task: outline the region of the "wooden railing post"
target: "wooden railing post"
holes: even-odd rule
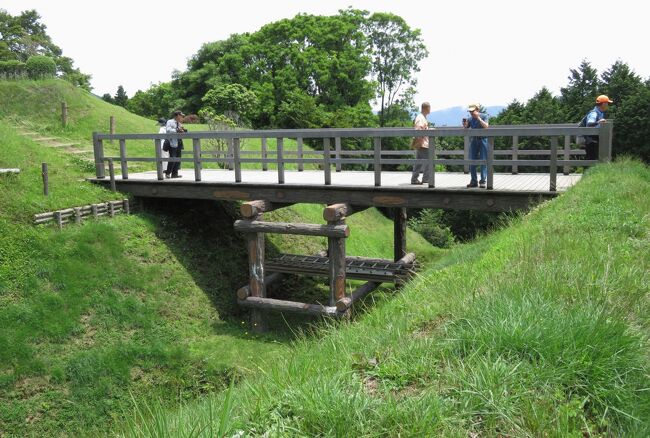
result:
[[[469,137],[470,136],[466,135],[463,137],[464,143],[464,148],[463,159],[468,161],[469,157],[469,153],[470,143]],[[467,174],[469,173],[469,164],[465,164],[464,167],[464,173]]]
[[[429,188],[435,188],[435,161],[436,157],[435,142],[436,137],[429,137],[429,147],[427,151],[427,162],[429,178],[428,185]]]
[[[264,137],[261,140],[261,156],[263,161],[262,164],[262,170],[267,172],[268,168],[268,163],[265,161],[268,157],[268,152],[267,139],[268,138]]]
[[[115,176],[113,159],[112,158],[108,158],[109,173],[110,179],[110,185],[111,191],[115,192],[116,191],[116,187]]]
[[[549,172],[550,174],[550,184],[549,191],[556,191],[557,183],[557,167],[558,139],[554,135],[551,139],[550,164]]]
[[[341,158],[341,138],[339,137],[335,137],[335,158],[336,160],[340,160]],[[340,172],[341,170],[341,163],[338,161],[337,162],[335,166],[336,172]]]
[[[570,135],[565,135],[564,138],[564,160],[570,160],[570,149],[571,151]],[[568,165],[564,165],[563,168],[563,174],[565,175],[569,175],[570,173],[570,166]]]
[[[486,188],[489,190],[493,190],[494,172],[494,137],[488,137],[488,144],[486,165],[487,167],[487,184]]]
[[[613,122],[607,121],[608,122],[601,123],[599,127],[599,151],[598,160],[601,162],[610,162],[612,157],[612,142]]]
[[[301,172],[304,170],[304,165],[302,161],[303,159],[303,140],[300,136],[297,139],[297,156],[298,160],[300,160],[298,163],[298,171]]]
[[[285,166],[283,154],[283,138],[277,138],[276,142],[277,146],[277,155],[276,153],[277,160],[278,182],[280,184],[285,184],[285,173],[284,175]]]
[[[128,179],[128,169],[126,153],[126,142],[124,138],[120,139],[119,140],[120,157],[121,173],[121,178],[124,179]]]
[[[103,141],[98,138],[98,134],[95,132],[93,132],[93,145],[95,161],[96,175],[97,179],[105,178],[104,156],[103,145]]]
[[[66,129],[68,122],[68,109],[67,105],[65,101],[64,101],[62,102],[61,103],[61,113],[62,127]]]
[[[195,181],[201,181],[202,175],[201,176],[202,171],[201,150],[201,144],[199,138],[193,138],[193,155],[194,163]]]
[[[233,154],[232,154],[234,162],[235,180],[238,183],[242,181],[241,174],[240,150],[240,139],[235,137],[232,141],[232,150]]]
[[[323,167],[324,173],[325,185],[331,185],[331,175],[330,152],[330,138],[326,136],[323,140]]]
[[[518,159],[519,145],[519,136],[514,134],[513,139],[512,160],[515,161],[519,160]],[[513,163],[512,167],[512,171],[511,169],[512,174],[518,174],[518,165]]]
[[[228,139],[226,140],[228,151],[227,149],[227,153],[226,157],[229,158],[234,158],[234,153],[233,149],[234,147],[234,143],[233,139]],[[228,169],[233,171],[234,167],[234,163],[232,161],[228,161]]]
[[[373,158],[374,180],[374,186],[381,186],[381,137],[374,137],[374,154]]]
[[[156,164],[157,178],[160,181],[164,179],[163,170],[162,154],[161,149],[161,143],[164,141],[160,139],[155,139],[154,143],[155,151]]]
[[[266,290],[264,282],[264,268],[265,246],[265,240],[264,233],[259,232],[257,233],[246,233],[245,237],[247,244],[249,267],[249,284],[250,296],[255,297],[266,297]],[[266,321],[263,314],[260,310],[253,309],[251,313],[251,324],[254,332],[259,332],[266,331]]]

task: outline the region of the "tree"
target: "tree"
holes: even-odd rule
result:
[[[171,82],[154,84],[146,91],[139,90],[128,100],[126,108],[130,111],[141,116],[150,118],[169,117],[174,109],[186,107],[185,101],[179,97],[173,88]]]
[[[119,85],[116,93],[113,99],[115,105],[121,106],[122,107],[126,107],[129,99],[122,85]]]
[[[650,114],[650,84],[647,83],[631,95],[622,100],[617,106],[616,119],[614,123],[613,148],[613,155],[617,156],[625,154],[631,155],[639,157],[647,163],[650,163],[650,117],[647,116]]]
[[[113,98],[109,93],[105,93],[102,97],[102,101],[103,100],[108,103],[113,104],[115,103]]]
[[[372,59],[372,76],[376,81],[376,96],[380,101],[380,126],[385,126],[386,117],[385,109],[392,106],[398,98],[406,93],[412,92],[417,83],[414,74],[420,70],[418,63],[427,56],[428,52],[421,38],[421,33],[419,29],[412,30],[401,17],[390,13],[375,13],[364,22],[363,27],[368,38],[369,53]]]
[[[87,90],[90,90],[90,76],[82,73],[73,67],[73,63],[71,59],[63,56],[60,48],[52,42],[51,38],[46,32],[46,26],[39,22],[40,18],[39,14],[34,10],[23,11],[19,16],[13,16],[0,9],[0,61],[9,61],[14,60],[25,62],[32,56],[45,56],[50,58],[56,63],[56,72],[64,79]]]
[[[617,115],[618,109],[628,98],[641,92],[644,86],[642,79],[631,70],[629,66],[619,60],[615,62],[612,66],[601,75],[603,85],[602,92],[612,99],[615,103],[608,112],[608,118],[613,118]]]
[[[203,98],[202,102],[211,109],[218,114],[224,114],[228,113],[236,114],[236,118],[241,119],[246,122],[251,120],[257,112],[258,104],[258,98],[254,93],[242,85],[238,84],[228,84],[211,89]]]
[[[598,92],[602,87],[598,77],[597,70],[591,67],[590,63],[583,59],[579,68],[570,70],[569,83],[567,87],[561,89],[561,102],[564,112],[564,121],[579,121],[593,105]]]

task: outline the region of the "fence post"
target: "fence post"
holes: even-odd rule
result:
[[[96,177],[99,179],[105,178],[104,158],[103,145],[103,141],[97,137],[99,133],[93,132],[93,144],[95,161],[96,173]]]
[[[325,185],[331,185],[331,175],[330,152],[330,138],[326,136],[323,140],[323,166],[325,182]]]
[[[570,160],[570,135],[565,135],[564,140],[564,160],[567,160],[566,161]],[[570,173],[570,166],[568,165],[564,165],[563,168],[563,174],[565,175],[569,175]]]
[[[519,136],[514,134],[513,139],[513,148],[512,159],[513,161],[517,161],[518,159],[519,143]],[[518,174],[518,165],[513,163],[512,167],[512,171],[511,169],[512,174]]]
[[[195,181],[201,181],[202,162],[201,161],[201,146],[199,138],[193,138],[193,157],[194,161]]]
[[[598,160],[601,162],[610,162],[612,157],[612,142],[613,122],[607,121],[600,124],[599,129],[599,149]]]
[[[120,139],[119,142],[120,153],[121,175],[122,179],[128,179],[128,169],[126,155],[126,147],[125,143],[126,143],[125,139]]]
[[[551,145],[550,168],[549,172],[550,174],[550,188],[549,186],[550,191],[556,191],[557,183],[557,158],[558,142],[557,137],[551,137]]]
[[[493,190],[494,168],[494,137],[488,137],[488,145],[486,165],[487,167],[487,190]]]
[[[268,138],[264,137],[261,140],[261,155],[263,160],[264,160],[268,159],[267,144],[267,139]],[[262,163],[262,170],[267,172],[268,168],[268,162],[264,161]]]
[[[407,221],[407,212],[406,208],[399,207],[393,208],[394,216],[393,220],[394,222],[394,261],[397,261],[406,255],[406,243]]]
[[[112,158],[108,158],[109,174],[111,191],[115,192],[116,190],[114,167],[113,159]]]
[[[277,138],[276,142],[277,148],[276,146],[277,151],[276,158],[277,156],[278,184],[284,184],[285,181],[284,168],[285,167],[283,155],[283,138]]]
[[[42,165],[42,172],[43,186],[43,190],[44,196],[49,196],[49,182],[48,167],[47,163],[43,162]]]
[[[240,148],[240,139],[235,137],[232,141],[232,149],[233,153],[232,155],[234,160],[235,180],[238,183],[242,181],[241,176]]]
[[[157,178],[159,181],[164,179],[163,172],[163,166],[161,148],[161,143],[164,141],[160,139],[155,139],[154,144],[155,148],[156,168],[157,174]]]
[[[464,155],[463,153],[464,160],[468,160],[469,158],[469,149],[470,143],[468,134],[463,137],[464,143]],[[467,174],[469,173],[469,164],[465,164],[464,167],[464,173]]]
[[[381,137],[374,137],[374,158],[373,162],[374,176],[374,186],[381,186]]]
[[[111,115],[109,118],[109,133],[112,135],[116,134],[115,133],[115,117]]]
[[[341,158],[341,138],[336,136],[335,141],[335,160],[340,160]],[[338,161],[337,161],[336,166],[336,172],[340,172],[341,170],[341,165],[340,161]]]
[[[427,151],[427,164],[429,171],[429,175],[428,188],[435,188],[435,162],[436,156],[435,145],[435,141],[436,137],[429,137],[429,147]]]
[[[297,151],[298,157],[297,157],[299,161],[298,164],[298,171],[301,172],[304,170],[304,165],[302,161],[303,159],[303,140],[301,137],[297,138]]]
[[[61,102],[61,115],[62,125],[64,128],[67,127],[68,121],[68,109],[67,105],[65,101]]]

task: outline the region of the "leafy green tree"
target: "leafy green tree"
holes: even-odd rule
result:
[[[202,102],[216,113],[221,114],[229,113],[237,118],[246,122],[250,121],[257,112],[258,104],[258,98],[254,93],[242,85],[238,84],[227,84],[225,85],[216,87],[206,93],[202,100]]]
[[[108,103],[113,104],[115,103],[113,98],[109,93],[105,93],[102,97],[102,101],[103,100]]]
[[[146,91],[139,90],[128,100],[126,108],[130,111],[141,116],[150,118],[169,117],[175,108],[186,108],[184,100],[179,98],[172,86],[171,82],[154,84]]]
[[[122,85],[119,85],[116,93],[113,99],[115,105],[126,107],[129,99]]]
[[[63,56],[60,48],[52,42],[51,38],[46,32],[46,26],[39,22],[40,17],[36,10],[23,11],[19,16],[12,16],[4,10],[0,10],[0,61],[15,60],[25,62],[32,56],[44,56],[52,58],[56,65],[56,71],[64,79],[87,90],[90,90],[90,76],[82,73],[73,67],[73,63],[71,59]]]
[[[26,63],[26,67],[28,75],[31,79],[41,79],[45,78],[52,77],[56,74],[56,65],[53,59],[46,56],[34,55],[29,58]]]
[[[421,31],[417,29],[411,29],[401,17],[390,13],[375,13],[364,21],[363,28],[367,36],[369,51],[372,61],[372,68],[371,73],[376,82],[376,96],[380,102],[380,112],[379,123],[381,127],[386,126],[386,108],[393,106],[400,97],[412,92],[417,83],[414,74],[420,71],[419,62],[427,56],[428,52],[421,38]]]
[[[621,100],[621,104],[617,105],[616,120],[615,118],[613,141],[613,155],[616,156],[626,154],[639,157],[647,163],[650,163],[650,84],[648,82],[634,93]]]
[[[598,76],[597,70],[592,67],[588,61],[583,60],[578,69],[570,69],[569,84],[565,87],[561,88],[561,103],[564,113],[564,121],[580,121],[586,112],[593,107],[593,104],[602,86]]]
[[[602,92],[616,103],[610,107],[608,114],[608,118],[615,118],[619,107],[630,97],[635,95],[643,91],[644,85],[642,80],[627,64],[617,60],[612,66],[601,75],[603,86]]]

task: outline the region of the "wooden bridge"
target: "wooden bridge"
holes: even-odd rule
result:
[[[575,184],[582,175],[575,170],[611,160],[612,123],[592,128],[578,127],[574,124],[494,126],[479,132],[489,143],[487,159],[469,160],[470,135],[478,132],[458,127],[417,130],[403,128],[230,131],[191,132],[182,134],[93,134],[96,174],[94,182],[140,197],[201,199],[245,201],[241,208],[243,219],[235,223],[235,228],[245,234],[249,251],[250,283],[237,292],[240,304],[260,309],[271,309],[337,316],[345,315],[351,304],[385,282],[401,283],[411,270],[415,255],[406,253],[406,208],[434,208],[497,211],[527,209],[541,200],[551,198]],[[351,214],[372,206],[394,208],[394,260],[365,259],[345,256],[345,239],[350,233],[344,219]],[[328,276],[330,281],[329,305],[299,303],[275,300],[266,297],[266,285],[289,273]],[[264,233],[306,234],[328,237],[328,252],[311,255],[282,255],[279,260],[264,261]],[[327,224],[280,224],[262,221],[262,213],[296,203],[328,204],[322,215]],[[416,160],[412,151],[382,149],[382,139],[411,138],[415,136],[429,136],[428,159]],[[573,139],[585,135],[599,135],[599,161],[584,160],[584,151],[576,147]],[[487,165],[487,189],[467,188],[469,165]],[[165,138],[183,138],[185,145],[182,158],[162,158],[160,145]],[[425,185],[410,185],[410,170],[416,162],[427,165],[432,179]],[[185,166],[179,179],[164,179],[163,166],[164,161],[180,161]],[[368,280],[353,293],[345,295],[345,277]],[[241,142],[260,138],[260,150],[244,150]],[[350,150],[345,144],[365,142],[371,147],[366,150]],[[118,154],[108,156],[105,151],[106,141],[117,141],[119,146],[111,148]],[[463,148],[452,149],[448,146],[452,138],[462,138]],[[322,146],[322,151],[304,148],[305,141]],[[527,147],[530,138],[543,147],[534,150]],[[258,311],[253,311],[253,319],[261,326],[263,321]],[[495,149],[495,139],[504,138],[505,147]],[[296,149],[285,149],[287,139],[295,140]],[[136,173],[129,170],[129,163],[137,163],[140,168]],[[127,141],[138,145],[127,149]],[[269,139],[275,139],[274,147],[269,146]],[[535,169],[536,173],[521,171]]]

